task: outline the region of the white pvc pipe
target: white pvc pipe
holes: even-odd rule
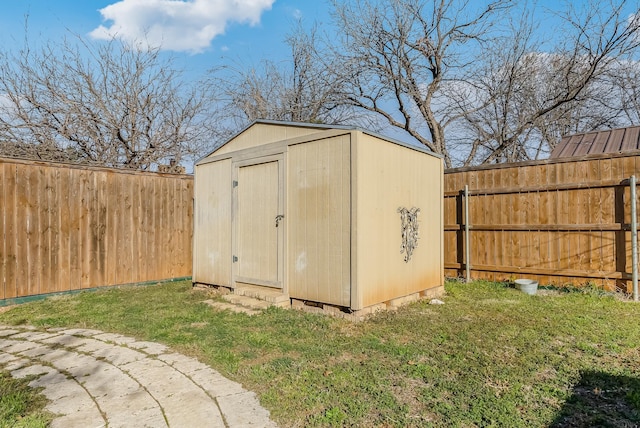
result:
[[[465,224],[465,258],[466,280],[467,283],[471,281],[470,268],[470,247],[469,224],[469,194],[468,185],[465,185],[464,192],[464,200],[465,214],[464,218]]]
[[[636,186],[636,178],[635,175],[630,177],[630,187],[631,209],[631,229],[632,251],[632,274],[633,296],[634,301],[638,302],[638,245],[637,238],[638,234],[637,219],[637,209]]]

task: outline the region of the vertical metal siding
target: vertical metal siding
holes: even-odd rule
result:
[[[232,162],[230,158],[202,165],[196,167],[195,182],[194,242],[193,271],[193,281],[202,283],[226,286],[231,286],[232,240],[232,216],[231,207],[232,191],[231,174]]]
[[[351,211],[350,198],[350,138],[347,134],[342,136],[291,146],[288,153],[288,204],[287,215],[288,233],[287,258],[289,291],[290,297],[349,307],[350,303],[350,215]]]

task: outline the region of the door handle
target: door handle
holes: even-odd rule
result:
[[[278,227],[281,220],[284,219],[284,215],[280,214],[275,217],[275,226]]]

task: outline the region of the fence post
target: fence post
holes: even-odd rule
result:
[[[465,214],[464,218],[465,224],[465,259],[466,279],[467,284],[471,281],[470,272],[470,248],[469,225],[469,194],[468,185],[465,185],[464,192],[464,204]]]
[[[637,209],[636,186],[636,177],[634,175],[630,177],[630,187],[631,209],[631,229],[632,251],[632,274],[633,296],[634,301],[638,302],[638,251],[637,234],[638,230],[637,225]]]

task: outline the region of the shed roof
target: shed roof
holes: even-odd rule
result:
[[[260,119],[253,122],[218,146],[211,152],[199,159],[196,164],[215,153],[224,146],[251,128],[257,125],[266,125],[285,126],[307,128],[317,129],[318,131],[331,130],[359,131],[391,143],[402,146],[440,158],[444,157],[423,146],[415,145],[401,141],[370,131],[361,128],[356,126],[346,125],[332,125],[301,122],[292,122]]]
[[[618,153],[635,151],[640,150],[640,126],[633,126],[624,128],[596,131],[571,135],[563,137],[550,154],[550,159],[589,155],[591,154]]]

